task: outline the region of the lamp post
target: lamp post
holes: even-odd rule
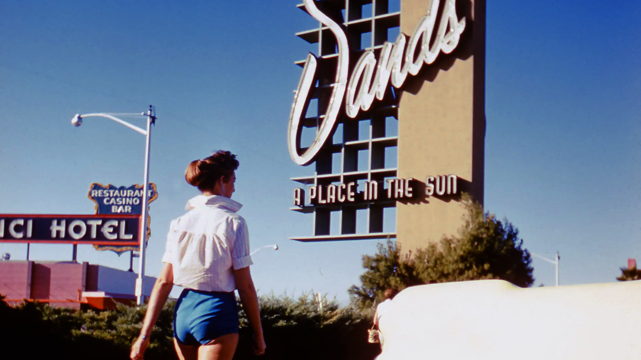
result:
[[[136,280],[135,293],[138,305],[142,305],[144,301],[143,288],[143,282],[145,271],[146,250],[148,211],[149,189],[149,167],[150,153],[151,125],[155,124],[156,117],[153,111],[153,107],[150,105],[149,110],[145,113],[106,113],[76,114],[71,121],[72,125],[77,126],[82,125],[82,119],[89,117],[102,117],[112,120],[133,130],[141,134],[146,136],[146,144],[144,168],[144,179],[142,211],[142,224],[140,231],[140,252],[139,273]],[[131,124],[115,116],[145,116],[147,120],[146,130]]]
[[[556,269],[555,274],[556,281],[556,285],[554,286],[559,286],[559,262],[560,258],[558,250],[556,253],[555,260],[549,259],[540,255],[534,253],[530,253],[531,255],[554,265],[555,265]]]

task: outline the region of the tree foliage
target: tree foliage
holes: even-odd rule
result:
[[[485,279],[503,279],[523,288],[533,285],[531,259],[530,254],[523,246],[523,240],[518,237],[518,230],[507,220],[500,221],[492,214],[484,212],[480,204],[473,202],[469,196],[464,195],[462,201],[466,209],[463,224],[456,236],[446,236],[438,243],[430,243],[427,247],[403,253],[398,245],[388,241],[386,245],[379,244],[378,253],[372,256],[368,255],[363,256],[363,266],[366,270],[361,277],[361,286],[352,286],[348,292],[361,310],[371,308],[377,299],[382,299],[382,291],[391,286],[401,289],[411,285],[445,282]]]
[[[623,281],[640,280],[641,278],[641,270],[637,270],[636,266],[635,266],[631,268],[622,267],[620,269],[622,273],[621,276],[617,277],[618,282],[619,281]]]
[[[383,292],[388,288],[394,287],[401,290],[408,286],[419,284],[423,283],[418,275],[414,266],[408,254],[402,255],[400,245],[389,240],[384,244],[377,244],[378,253],[372,256],[368,255],[363,256],[363,267],[367,270],[360,276],[361,286],[357,286],[353,285],[348,291],[350,295],[353,299],[357,299],[357,306],[361,309],[373,309],[378,299],[383,299]]]

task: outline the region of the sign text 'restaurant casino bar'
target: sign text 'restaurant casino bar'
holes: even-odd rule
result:
[[[303,0],[299,7],[319,22],[318,28],[298,33],[299,37],[316,47],[305,60],[297,62],[303,69],[292,106],[288,131],[288,144],[292,160],[303,167],[315,163],[314,175],[293,178],[299,185],[293,192],[293,210],[313,214],[313,236],[292,238],[301,241],[368,239],[396,237],[405,250],[425,246],[427,242],[439,240],[443,235],[455,233],[462,221],[463,209],[459,201],[461,192],[469,192],[476,201],[483,203],[485,115],[484,105],[485,69],[485,0]]]

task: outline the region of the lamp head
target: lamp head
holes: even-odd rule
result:
[[[77,127],[81,125],[82,125],[82,118],[80,114],[76,114],[72,119],[71,121],[72,125],[76,126]]]
[[[11,255],[8,253],[4,253],[2,256],[2,260],[6,261],[10,260]]]
[[[278,245],[274,245],[273,248],[274,250],[278,250],[279,249]]]

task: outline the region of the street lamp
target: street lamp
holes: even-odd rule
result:
[[[149,110],[145,113],[106,113],[76,114],[71,121],[72,125],[77,126],[82,125],[82,119],[89,117],[102,117],[112,120],[133,130],[141,134],[146,136],[146,144],[144,170],[144,179],[142,211],[142,225],[140,231],[140,242],[141,240],[140,251],[139,273],[136,280],[135,293],[138,305],[142,305],[144,301],[143,288],[143,282],[145,269],[148,211],[149,189],[149,165],[150,153],[151,125],[155,123],[156,117],[153,111],[153,107],[150,105]],[[145,116],[147,119],[147,125],[146,130],[131,124],[115,116]]]
[[[530,253],[531,255],[554,265],[555,265],[556,269],[556,285],[554,286],[559,286],[559,262],[560,258],[558,250],[556,253],[555,260],[550,259],[534,253]]]
[[[279,249],[278,245],[268,245],[259,248],[250,253],[250,255],[253,255],[263,249],[268,248],[272,248],[273,250],[277,250]]]

